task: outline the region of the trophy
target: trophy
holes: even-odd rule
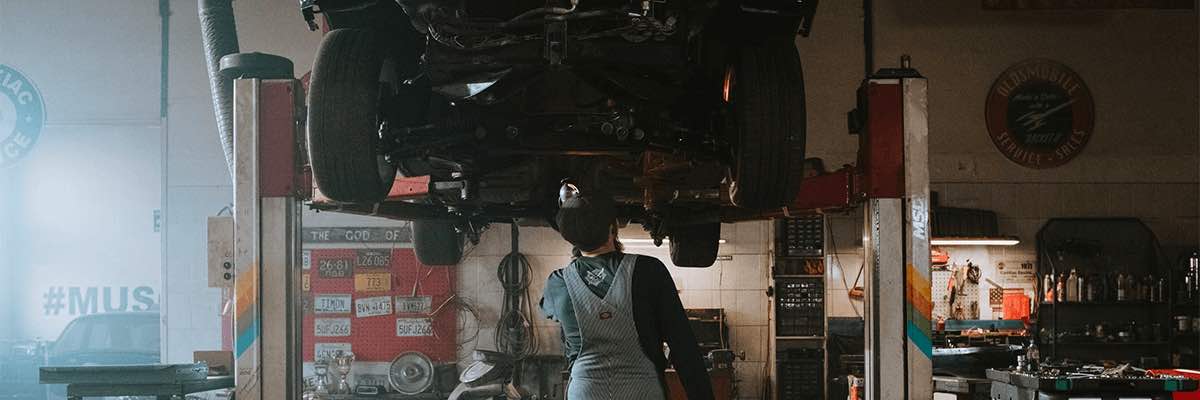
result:
[[[338,350],[332,356],[332,364],[339,378],[336,384],[336,393],[347,394],[353,392],[347,378],[352,368],[352,364],[355,359],[355,354]]]
[[[315,363],[314,364],[313,369],[316,376],[315,383],[315,388],[312,390],[316,398],[323,398],[330,393],[327,387],[328,363],[328,359],[322,358]]]

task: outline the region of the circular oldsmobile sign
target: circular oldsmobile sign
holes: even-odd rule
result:
[[[42,97],[33,83],[16,69],[4,64],[0,64],[0,168],[13,165],[29,153],[36,143],[45,121],[45,109]]]
[[[1025,167],[1039,169],[1050,168],[1063,165],[1082,152],[1092,135],[1094,126],[1094,105],[1091,93],[1080,77],[1065,65],[1046,59],[1030,59],[1012,66],[998,77],[988,94],[985,111],[988,130],[995,147],[1009,159]]]

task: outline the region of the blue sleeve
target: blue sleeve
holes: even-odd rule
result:
[[[543,315],[548,319],[559,321],[562,317],[558,315],[558,310],[563,310],[562,302],[566,301],[568,296],[565,281],[562,274],[562,270],[560,269],[552,272],[548,277],[545,286],[542,299],[539,302]]]

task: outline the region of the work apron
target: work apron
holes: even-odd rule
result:
[[[617,269],[612,284],[604,298],[598,296],[587,287],[576,264],[572,262],[565,274],[566,285],[577,320],[582,339],[581,349],[571,368],[570,380],[568,386],[568,400],[664,400],[665,396],[654,364],[642,351],[632,309],[631,283],[637,255],[625,255]]]

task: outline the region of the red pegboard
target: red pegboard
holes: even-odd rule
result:
[[[303,271],[309,278],[309,290],[304,294],[303,348],[305,361],[313,361],[315,345],[319,343],[350,343],[357,361],[386,362],[405,351],[420,351],[436,362],[454,362],[456,358],[457,309],[449,303],[439,312],[435,311],[453,295],[456,278],[456,268],[446,266],[429,267],[418,262],[412,248],[370,249],[374,251],[391,252],[390,267],[363,267],[358,253],[367,249],[310,249],[311,268]],[[429,318],[428,314],[398,314],[394,306],[395,296],[412,296],[416,283],[416,296],[431,296],[431,308],[437,313],[432,318],[433,336],[409,337],[398,337],[396,333],[396,318]],[[387,296],[392,297],[393,311],[391,315],[356,318],[354,310],[353,299]],[[351,294],[352,301],[350,313],[314,314],[313,300],[317,295]],[[350,337],[317,337],[314,330],[315,320],[319,318],[350,318]],[[382,272],[391,273],[390,291],[355,292],[355,275]],[[352,260],[356,260],[348,277],[322,277],[320,271],[321,260]]]

